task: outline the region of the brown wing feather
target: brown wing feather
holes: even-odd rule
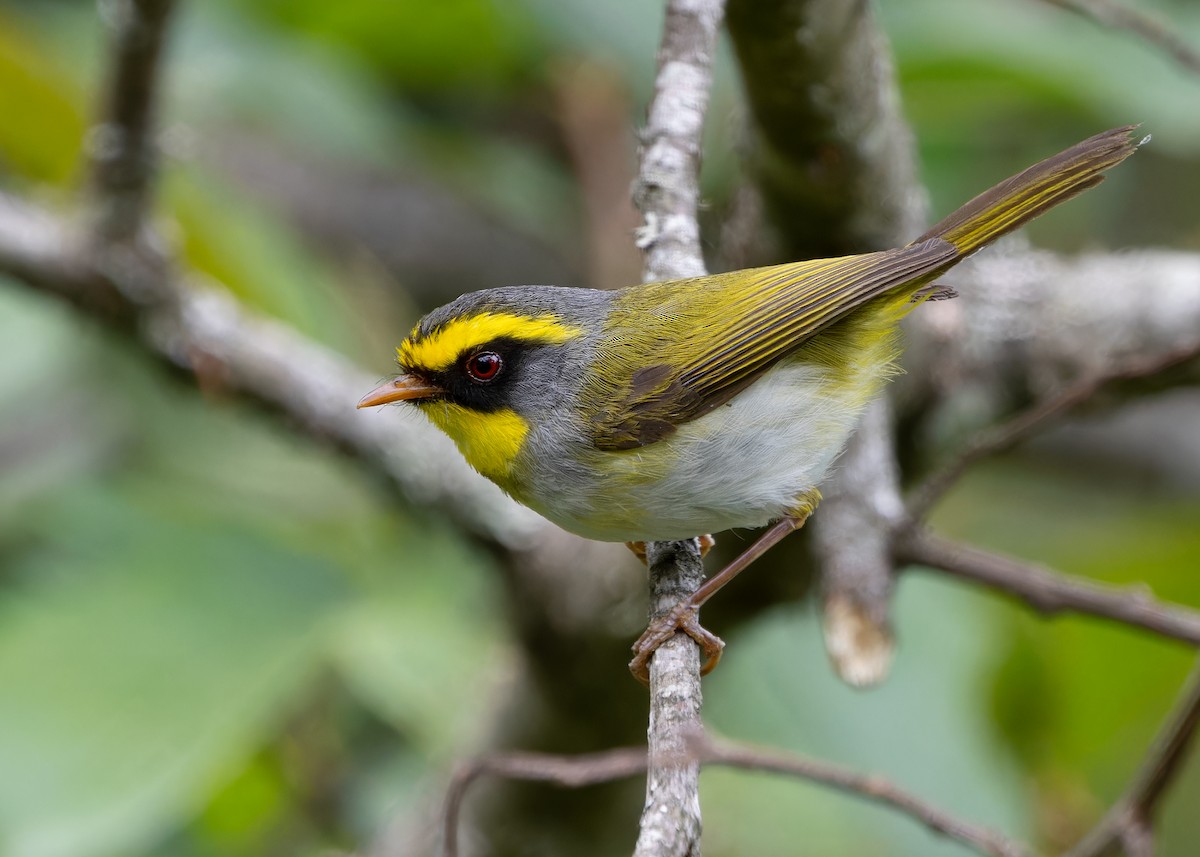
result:
[[[911,247],[864,255],[812,261],[716,275],[691,281],[652,284],[627,290],[618,300],[598,350],[596,380],[583,394],[602,404],[592,427],[596,447],[613,450],[641,447],[671,434],[675,428],[722,405],[810,337],[863,303],[908,283],[915,290],[955,260],[956,248],[938,238]],[[627,335],[637,328],[639,337]]]

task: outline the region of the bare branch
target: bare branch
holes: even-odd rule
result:
[[[1180,66],[1193,73],[1200,74],[1200,52],[1178,36],[1166,25],[1146,13],[1125,7],[1110,0],[1042,0],[1047,3],[1091,19],[1102,25],[1134,34],[1171,56]]]
[[[1064,857],[1099,857],[1114,843],[1121,842],[1131,857],[1153,854],[1153,836],[1152,827],[1157,806],[1178,773],[1185,759],[1200,722],[1200,660],[1189,675],[1173,712],[1169,715],[1126,792],[1089,834],[1067,853]]]
[[[576,788],[636,775],[647,769],[647,755],[645,747],[626,747],[591,754],[572,756],[517,752],[495,753],[473,759],[455,772],[447,789],[442,813],[443,853],[446,857],[457,857],[459,819],[463,802],[471,785],[483,775],[493,775],[510,779],[545,782],[569,788]]]
[[[813,547],[821,562],[821,592],[825,646],[839,676],[852,686],[861,687],[876,683],[886,677],[895,648],[888,612],[893,582],[892,529],[904,513],[899,492],[899,475],[892,446],[890,408],[885,398],[870,407],[840,462],[836,478],[830,480],[817,517],[821,524],[813,533]]]
[[[1200,645],[1200,611],[1156,600],[1143,585],[1121,588],[1064,576],[1045,568],[942,539],[926,531],[919,529],[899,534],[895,547],[897,559],[905,563],[924,565],[979,583],[1023,601],[1040,612],[1047,614],[1070,612],[1087,614],[1123,623],[1195,645]]]
[[[961,298],[925,306],[910,318],[921,323],[920,337],[910,337],[905,356],[906,374],[898,380],[898,409],[906,413],[919,406],[924,419],[937,419],[938,403],[951,401],[964,386],[972,391],[980,417],[991,420],[1085,378],[1103,373],[1113,367],[1190,347],[1200,341],[1200,255],[1172,250],[1148,249],[1067,257],[1039,250],[1015,249],[1010,246],[986,251],[955,269],[954,281]]]
[[[682,857],[700,854],[701,819],[699,795],[699,763],[688,754],[687,737],[703,729],[701,711],[700,647],[689,637],[678,632],[655,652],[650,663],[650,705],[648,735],[648,768],[645,799],[634,856],[639,857]],[[705,582],[699,544],[695,539],[686,541],[648,543],[646,547],[650,573],[651,621],[661,619]]]
[[[113,31],[114,42],[102,120],[90,131],[91,181],[96,210],[94,228],[99,243],[130,241],[138,235],[145,213],[154,175],[157,155],[153,134],[157,91],[161,74],[159,61],[174,0],[100,0],[101,14]]]
[[[876,775],[863,774],[828,762],[724,740],[715,740],[701,733],[688,733],[676,763],[714,765],[781,774],[801,779],[888,807],[910,817],[927,828],[990,857],[1030,857],[1030,851],[1021,844],[987,828],[964,821]],[[463,801],[470,786],[483,775],[545,782],[564,787],[576,788],[635,775],[646,769],[647,759],[644,748],[631,747],[577,756],[525,753],[499,753],[480,757],[462,766],[454,775],[447,790],[442,817],[444,857],[457,857],[457,827]]]
[[[1080,380],[1003,423],[980,432],[963,450],[932,474],[913,491],[907,504],[909,518],[914,521],[921,521],[941,498],[971,466],[986,457],[1009,450],[1045,427],[1047,423],[1072,411],[1106,392],[1117,392],[1132,382],[1150,379],[1200,359],[1200,342],[1193,344],[1173,349],[1164,355],[1141,356],[1113,369]]]
[[[645,222],[638,233],[638,245],[645,253],[644,278],[647,282],[705,274],[697,217],[702,127],[709,99],[717,32],[723,17],[723,0],[668,0],[653,98],[648,109],[634,198]],[[687,733],[702,728],[699,646],[684,634],[676,634],[654,653],[650,666],[649,768],[645,804],[634,854],[638,857],[698,857],[701,825],[698,764],[678,762]],[[647,544],[652,622],[698,589],[704,579],[698,541]]]
[[[702,130],[712,79],[712,58],[724,8],[721,0],[671,0],[667,6],[654,95],[648,109],[647,124],[641,135],[640,166],[633,196],[644,221],[636,239],[645,256],[644,281],[651,282],[705,274],[697,217]]]
[[[869,4],[826,0],[730,0],[729,27],[742,66],[757,130],[752,160],[790,259],[876,250],[904,244],[924,229],[926,203],[918,182],[913,137],[903,118],[889,44]],[[892,583],[891,522],[901,505],[887,402],[872,403],[827,485],[822,487],[825,498],[812,522],[814,545],[820,566],[825,646],[839,675],[852,686],[870,685],[886,677],[894,646],[888,615]]]
[[[883,777],[859,773],[834,764],[773,750],[766,750],[729,742],[700,738],[695,752],[708,764],[715,764],[794,776],[881,804],[909,816],[934,832],[959,842],[983,854],[995,857],[1030,857],[1031,853],[1026,847],[992,830],[960,820],[943,810],[901,789]]]

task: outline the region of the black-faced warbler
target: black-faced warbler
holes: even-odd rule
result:
[[[697,610],[716,590],[810,515],[820,499],[818,490],[864,409],[896,368],[898,322],[916,306],[939,293],[936,278],[980,248],[1102,180],[1102,174],[1137,149],[1128,126],[1093,136],[982,193],[904,248],[852,256],[806,261],[606,291],[550,286],[509,286],[469,293],[423,317],[397,350],[402,374],[366,395],[359,408],[403,401],[414,404],[455,441],[468,463],[516,499],[571,532],[597,540],[633,542],[680,539],[737,527],[773,525],[755,544],[638,640],[631,669],[644,680],[652,651],[678,629],[692,635],[704,648],[711,670],[723,645],[696,621]]]

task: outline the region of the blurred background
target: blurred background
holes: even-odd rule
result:
[[[416,852],[453,761],[493,745],[522,707],[522,647],[504,604],[504,560],[430,511],[410,507],[377,476],[215,390],[198,395],[122,339],[51,298],[0,277],[0,854],[4,857],[187,857]],[[508,283],[620,285],[640,277],[628,188],[661,25],[661,4],[629,0],[341,0],[183,1],[168,46],[162,116],[164,157],[156,215],[186,265],[220,280],[242,301],[385,376],[397,341],[421,312],[467,290]],[[804,586],[727,634],[727,658],[706,684],[706,717],[718,732],[880,771],[948,809],[1048,847],[1062,847],[1085,830],[1124,786],[1192,662],[1187,648],[1091,619],[1042,620],[1001,599],[933,575],[905,577],[895,607],[901,650],[892,676],[879,690],[852,692],[831,676]],[[1158,246],[1200,251],[1200,81],[1150,47],[1034,0],[882,0],[877,9],[895,48],[904,103],[918,140],[922,173],[938,216],[1014,169],[1106,127],[1141,121],[1155,140],[1096,193],[1030,228],[1033,243],[1058,250]],[[1162,598],[1200,606],[1200,396],[1185,389],[1070,425],[972,472],[935,516],[940,531],[1094,579],[1147,582]],[[79,195],[81,150],[96,109],[108,42],[94,3],[81,0],[0,0],[0,189],[67,211]],[[901,817],[799,783],[728,771],[704,772],[705,853],[780,855],[924,857],[962,853]],[[715,267],[723,259],[719,225],[737,184],[741,97],[726,47],[709,117],[704,174],[706,241]],[[638,740],[646,701],[618,658],[591,673],[566,659],[570,682],[623,688],[575,712]],[[618,804],[583,797],[553,823],[595,832],[594,853],[629,853],[641,800],[637,783]],[[1193,763],[1165,806],[1161,856],[1188,857],[1200,850],[1200,764]],[[1200,45],[1200,7],[1189,0],[1142,2]],[[571,854],[530,838],[495,853]],[[557,795],[534,791],[532,816],[558,814]],[[563,749],[602,749],[583,738],[559,741]],[[637,617],[622,624],[625,646],[637,634]]]

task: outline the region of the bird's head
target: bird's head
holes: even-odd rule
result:
[[[586,364],[586,344],[592,319],[603,318],[607,294],[579,289],[529,286],[494,289],[467,294],[423,317],[396,351],[402,374],[367,394],[358,404],[359,409],[400,401],[415,404],[442,430],[453,439],[472,467],[509,489],[513,464],[535,422],[558,409],[577,390]]]

